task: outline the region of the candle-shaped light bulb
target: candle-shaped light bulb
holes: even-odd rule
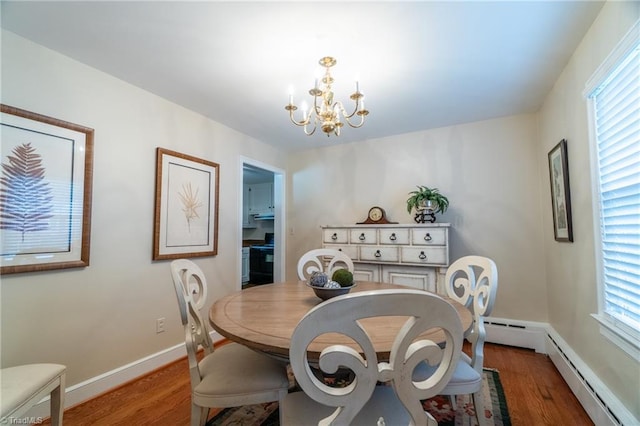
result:
[[[359,93],[359,82],[360,81],[356,80],[356,93]]]
[[[289,94],[289,105],[293,105],[293,95],[291,94]]]
[[[301,108],[303,116],[303,120],[304,122],[307,118],[307,111],[308,107],[306,101],[303,101],[301,105]]]

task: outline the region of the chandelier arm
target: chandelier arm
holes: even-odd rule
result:
[[[362,127],[365,121],[365,115],[360,115],[360,123],[358,124],[353,124],[350,119],[350,117],[345,116],[345,120],[350,127],[354,128],[358,128]]]
[[[289,111],[290,115],[290,119],[292,122],[294,124],[298,126],[306,126],[310,121],[308,117],[306,120],[296,121],[294,118],[293,114],[293,110],[291,110]]]
[[[314,120],[313,129],[309,132],[308,132],[306,123],[305,126],[303,127],[304,133],[308,136],[310,136],[314,134],[316,130],[317,126],[317,120],[318,119]],[[309,120],[308,121],[309,123]]]

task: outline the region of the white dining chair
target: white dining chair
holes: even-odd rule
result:
[[[240,344],[229,342],[214,348],[209,332],[209,328],[202,318],[201,311],[207,299],[207,285],[203,272],[194,262],[184,259],[171,262],[171,271],[178,302],[181,320],[185,330],[185,341],[189,365],[191,388],[191,426],[204,425],[207,420],[209,408],[216,407],[220,408],[241,406],[282,400],[288,391],[289,383],[285,364]],[[204,357],[198,362],[198,349],[203,348]]]
[[[343,252],[335,249],[322,248],[308,251],[301,256],[297,264],[297,269],[299,280],[308,280],[313,273],[318,271],[326,273],[330,278],[335,270],[340,269],[346,269],[353,273],[354,265],[352,259]]]
[[[484,323],[484,317],[490,315],[493,308],[496,296],[498,283],[498,272],[495,262],[487,257],[477,256],[465,256],[452,263],[447,270],[445,277],[445,286],[448,297],[466,306],[473,313],[473,322],[472,327],[465,337],[471,344],[471,358],[463,352],[451,379],[447,385],[439,394],[452,396],[452,403],[455,408],[456,395],[471,394],[476,416],[479,425],[486,424],[485,411],[482,388],[483,384],[483,364],[484,354],[483,350],[486,334]],[[419,379],[430,373],[430,367],[423,364],[416,369],[414,378]]]
[[[65,365],[49,363],[37,363],[4,368],[0,370],[0,424],[13,424],[22,420],[23,416],[46,396],[50,396],[50,413],[52,426],[62,426],[63,422],[66,369]]]
[[[314,307],[303,317],[293,332],[290,348],[290,362],[296,380],[302,391],[288,393],[281,405],[283,426],[316,425],[431,425],[436,426],[437,422],[422,406],[421,401],[437,395],[445,386],[452,374],[462,349],[463,332],[459,316],[454,307],[439,296],[418,290],[394,289],[357,292],[333,298]],[[362,326],[361,319],[387,316],[406,316],[407,320],[397,332],[388,361],[380,361],[367,332]],[[339,333],[349,337],[359,345],[359,351],[343,345],[331,345],[322,350],[318,361],[310,364],[307,348],[317,338],[329,340],[332,333]],[[350,370],[354,379],[344,387],[333,387],[324,382],[313,368],[317,366],[323,374],[334,374],[339,370]],[[412,382],[411,373],[416,365],[424,361],[433,366],[432,375],[421,382]],[[445,337],[441,344],[418,336],[431,329],[441,329]]]

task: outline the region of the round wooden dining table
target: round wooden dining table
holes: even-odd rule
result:
[[[310,309],[322,302],[304,281],[288,281],[288,282],[269,284],[252,287],[230,294],[216,301],[209,310],[210,325],[220,334],[230,340],[281,359],[288,359],[290,339],[297,324]],[[361,323],[369,335],[380,360],[388,360],[394,339],[408,317],[378,317],[363,319]],[[330,333],[318,337],[309,347],[308,356],[310,360],[317,360],[322,349],[333,344],[343,344],[359,350],[354,341],[338,333]],[[379,282],[358,282],[350,293],[380,289],[414,288]],[[449,298],[441,296],[448,301],[456,308],[465,331],[472,326],[472,314],[465,306]],[[420,336],[438,343],[444,342],[444,333],[438,330],[432,330]]]

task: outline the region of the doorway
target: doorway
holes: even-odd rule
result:
[[[284,171],[244,157],[241,162],[241,195],[242,215],[240,228],[242,253],[241,289],[272,282],[279,282],[284,280],[284,222],[283,218],[284,206]]]

